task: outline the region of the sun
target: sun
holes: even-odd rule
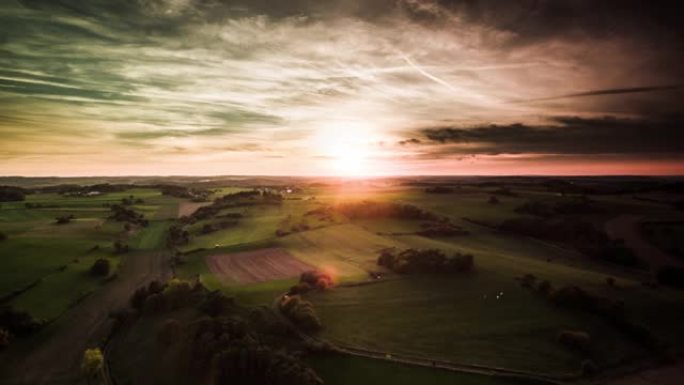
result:
[[[329,124],[317,131],[315,142],[317,149],[327,161],[329,171],[335,175],[345,177],[361,177],[369,175],[371,172],[369,161],[370,155],[370,139],[374,135],[372,127],[361,122],[351,121],[344,121]]]

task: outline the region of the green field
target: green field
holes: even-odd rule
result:
[[[169,222],[157,219],[175,216],[178,199],[164,196],[158,191],[151,189],[130,189],[123,192],[110,193],[87,197],[70,197],[52,193],[29,194],[23,202],[3,202],[0,206],[0,231],[8,237],[0,243],[0,297],[31,286],[28,290],[12,298],[9,304],[19,310],[25,310],[36,318],[53,319],[104,283],[103,279],[93,277],[87,273],[97,258],[106,258],[110,260],[112,275],[124,256],[114,254],[113,241],[119,240],[130,245],[133,249],[152,250],[162,247]],[[122,223],[109,220],[110,210],[106,205],[120,203],[122,198],[131,197],[143,199],[144,203],[133,205],[132,209],[152,219],[148,227],[125,232]],[[72,214],[75,218],[70,224],[55,225],[55,217]]]
[[[441,370],[403,365],[398,363],[348,356],[336,355],[311,356],[307,361],[312,366],[327,385],[345,385],[349,384],[366,385],[386,384],[401,385],[427,384],[436,385],[499,385],[521,383],[494,377],[457,373]]]

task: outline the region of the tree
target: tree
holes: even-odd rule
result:
[[[104,359],[102,352],[99,348],[93,348],[89,349],[86,349],[84,353],[81,365],[81,371],[84,376],[88,382],[97,378],[103,375]]]
[[[110,263],[108,259],[102,258],[98,258],[91,267],[90,270],[90,274],[96,276],[106,276],[109,274],[110,270]]]

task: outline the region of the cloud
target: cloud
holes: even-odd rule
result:
[[[434,153],[471,154],[607,154],[675,154],[681,152],[681,143],[684,143],[684,117],[667,117],[656,119],[624,119],[613,117],[590,118],[561,116],[552,118],[548,124],[540,125],[531,125],[519,123],[502,125],[494,124],[465,127],[442,127],[421,129],[420,133],[429,141],[446,146],[446,148],[437,149]]]

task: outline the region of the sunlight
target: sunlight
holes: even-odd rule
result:
[[[337,176],[350,177],[362,177],[371,174],[370,166],[368,161],[370,157],[369,139],[373,134],[373,128],[363,122],[353,121],[334,122],[319,130],[315,138],[314,143],[316,147],[323,156],[329,159],[329,166],[330,172]]]

